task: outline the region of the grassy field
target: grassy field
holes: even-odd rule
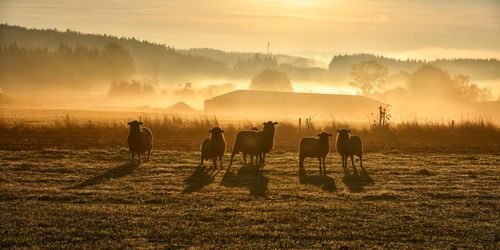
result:
[[[153,160],[138,166],[129,164],[129,154],[125,148],[102,147],[93,149],[59,150],[55,149],[0,150],[0,247],[99,248],[137,247],[196,248],[337,248],[343,246],[351,248],[479,248],[500,249],[500,155],[496,153],[473,154],[435,153],[403,153],[396,151],[369,152],[365,157],[366,172],[344,176],[338,155],[332,153],[327,162],[327,177],[321,177],[314,159],[307,160],[306,173],[299,174],[296,153],[276,148],[268,159],[263,176],[259,177],[254,166],[242,166],[239,160],[231,169],[215,170],[197,166],[199,154],[193,151],[155,150]]]

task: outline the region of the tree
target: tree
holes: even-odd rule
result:
[[[414,96],[420,98],[433,98],[460,101],[487,101],[493,99],[490,88],[481,88],[476,84],[471,82],[469,76],[461,74],[452,77],[450,74],[441,68],[433,65],[423,65],[416,70],[409,78],[408,87],[409,92]]]
[[[264,90],[277,91],[292,92],[293,90],[291,81],[287,74],[283,72],[275,70],[266,69],[252,78],[250,86],[250,89],[257,90]]]
[[[349,85],[360,89],[363,95],[369,95],[373,93],[377,89],[379,89],[385,84],[388,73],[388,69],[384,66],[373,60],[368,61],[363,61],[356,63],[352,65],[350,73],[352,80]]]
[[[474,101],[488,101],[494,98],[491,93],[491,89],[487,88],[481,88],[476,84],[471,82],[469,76],[461,74],[457,74],[452,80],[454,84],[458,97],[465,100]]]

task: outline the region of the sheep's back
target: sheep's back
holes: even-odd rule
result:
[[[151,150],[153,146],[153,135],[150,129],[144,127],[141,129],[142,139],[142,143],[143,149],[142,147],[143,152],[145,152]]]
[[[362,142],[359,136],[351,136],[349,139],[349,147],[350,155],[356,155],[360,156],[362,154],[363,150],[362,146]]]
[[[214,155],[222,157],[224,155],[226,146],[224,138],[211,138],[210,141],[210,147]]]
[[[320,152],[319,144],[319,140],[315,138],[302,138],[299,145],[299,155],[303,157],[319,157],[320,155],[319,150]]]
[[[207,160],[213,158],[213,154],[211,149],[210,146],[210,139],[208,138],[206,138],[202,143],[200,151],[201,151],[201,157],[205,160]]]
[[[242,152],[250,154],[256,154],[260,153],[260,145],[261,137],[260,132],[254,131],[240,131],[237,135],[235,141],[233,149],[233,152]]]
[[[348,155],[350,151],[349,140],[349,138],[343,138],[337,137],[336,142],[336,148],[337,152],[341,155]]]

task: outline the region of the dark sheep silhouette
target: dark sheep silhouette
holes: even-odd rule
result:
[[[354,155],[358,156],[360,159],[360,167],[363,168],[362,161],[362,155],[363,151],[362,142],[360,137],[350,135],[350,130],[346,129],[338,129],[337,132],[336,148],[342,159],[342,166],[345,172],[348,173],[347,164],[347,158],[350,157],[351,159],[354,172],[357,172],[356,168],[354,164]]]
[[[222,128],[215,127],[209,131],[211,133],[210,137],[204,140],[201,146],[201,159],[200,166],[202,166],[204,160],[212,160],[214,169],[217,167],[217,158],[219,158],[220,165],[221,169],[223,166],[222,162],[222,158],[225,152],[226,146]]]
[[[274,145],[275,126],[279,123],[277,122],[268,121],[268,122],[263,123],[263,130],[261,131],[249,130],[251,131],[242,131],[238,132],[233,148],[230,161],[229,167],[231,166],[233,161],[234,155],[241,152],[245,152],[247,154],[252,154],[257,156],[256,159],[261,171],[261,173],[265,164],[265,158],[266,154],[270,152]]]
[[[135,120],[127,124],[131,126],[130,127],[127,143],[132,156],[132,164],[134,160],[134,154],[138,154],[138,164],[142,163],[141,162],[141,153],[145,153],[148,152],[148,161],[149,161],[151,153],[153,146],[153,136],[151,131],[148,128],[140,126],[144,123]]]
[[[299,168],[302,169],[304,168],[304,161],[306,157],[314,158],[318,158],[319,162],[320,175],[326,175],[326,171],[325,160],[326,156],[330,153],[330,142],[329,138],[333,135],[323,132],[318,134],[318,138],[302,138],[299,145]]]
[[[254,157],[257,155],[251,154],[246,153],[248,152],[243,151],[242,153],[243,157],[243,161],[246,166],[247,162],[247,155],[251,156],[250,157],[250,164],[253,164],[254,160]],[[249,130],[255,131],[259,131],[260,130],[256,127],[253,127]]]

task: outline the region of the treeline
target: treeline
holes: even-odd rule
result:
[[[225,63],[229,66],[234,66],[236,63],[250,59],[254,57],[256,53],[244,52],[228,52],[220,50],[209,48],[193,48],[189,49],[183,50],[178,50],[179,52],[187,55],[209,57]],[[299,68],[312,68],[319,67],[326,68],[327,64],[321,61],[318,61],[313,59],[296,56],[293,56],[281,54],[272,54],[279,64],[288,64],[294,67]]]
[[[25,55],[19,54],[21,59],[0,56],[0,64],[12,70],[7,76],[2,76],[3,80],[0,85],[9,85],[13,78],[24,83],[34,80],[56,84],[61,83],[79,85],[89,82],[95,83],[108,79],[107,86],[113,81],[130,80],[134,78],[147,79],[156,83],[176,85],[180,83],[212,78],[239,79],[248,80],[266,69],[278,70],[287,74],[292,81],[313,81],[331,84],[344,83],[350,80],[349,75],[352,65],[359,62],[374,60],[387,67],[390,75],[403,71],[412,72],[424,64],[431,64],[442,68],[452,74],[462,74],[470,76],[471,80],[496,79],[500,78],[500,61],[496,59],[487,60],[477,59],[460,59],[438,60],[429,62],[416,60],[401,60],[367,54],[341,55],[333,57],[328,68],[316,67],[314,60],[282,55],[274,55],[247,53],[226,52],[210,49],[177,50],[164,44],[159,44],[133,38],[121,38],[109,35],[87,34],[68,30],[60,31],[53,29],[29,29],[22,27],[5,24],[0,24],[0,47],[8,51],[11,44],[16,43],[19,50],[26,50]],[[91,54],[97,51],[105,51],[106,44],[116,44],[129,54],[131,59],[127,59],[123,62],[115,62],[116,67],[127,71],[128,78],[122,74],[110,75],[107,68],[115,66],[93,62]],[[70,70],[70,66],[55,67],[51,61],[43,62],[44,56],[33,59],[39,67],[25,67],[28,54],[44,53],[51,54],[45,57],[57,58],[56,54],[62,54],[59,50],[60,45],[78,57],[67,65],[79,65]],[[76,55],[86,50],[91,51],[88,56]],[[132,59],[133,66],[124,66],[121,64],[129,64]],[[8,65],[11,60],[18,61],[12,65]],[[20,72],[28,76],[19,76]],[[54,67],[47,71],[47,67]],[[69,77],[62,74],[69,73]],[[60,76],[51,76],[56,73]]]
[[[61,44],[54,51],[47,48],[31,48],[21,47],[14,42],[8,46],[0,47],[0,85],[5,92],[19,92],[36,91],[37,93],[50,92],[56,89],[60,92],[66,90],[76,91],[81,90],[87,90],[93,87],[108,86],[111,81],[131,78],[136,72],[134,61],[127,50],[123,49],[119,44],[111,43],[105,44],[102,49],[93,48],[89,48],[85,46],[77,46],[73,48],[66,45]]]
[[[350,70],[352,65],[364,61],[375,61],[388,68],[389,70],[389,74],[395,74],[401,72],[401,71],[410,72],[414,71],[421,66],[428,64],[437,66],[453,74],[464,74],[469,76],[474,80],[481,80],[496,79],[500,78],[500,60],[496,59],[441,59],[430,61],[410,59],[406,60],[402,60],[369,54],[351,54],[347,55],[337,55],[333,57],[329,65],[329,70],[332,75],[332,78],[338,81],[344,81],[348,80]]]
[[[69,30],[64,31],[59,31],[55,29],[30,29],[23,27],[4,24],[0,24],[0,46],[8,46],[14,42],[23,47],[32,48],[46,48],[49,50],[55,50],[61,44],[74,48],[80,46],[84,46],[90,48],[102,48],[109,43],[113,43],[118,44],[128,51],[134,60],[138,75],[155,80],[159,79],[165,82],[172,82],[185,81],[197,77],[224,77],[230,73],[230,68],[223,62],[206,57],[185,55],[172,48],[165,45],[132,38],[117,37],[108,35],[92,34],[86,34]]]
[[[227,54],[214,50],[177,50],[164,44],[159,44],[133,38],[119,38],[114,36],[94,34],[86,34],[69,30],[63,31],[52,29],[32,29],[0,23],[0,46],[8,46],[13,43],[26,48],[46,48],[50,50],[57,49],[60,43],[72,48],[80,46],[92,48],[101,48],[110,43],[118,44],[128,51],[134,60],[138,75],[142,77],[165,83],[177,84],[181,82],[209,78],[250,78],[263,70],[268,66],[275,69],[280,67],[296,80],[312,80],[318,70],[327,73],[327,69],[294,67],[293,63],[305,65],[314,64],[313,62],[303,58],[297,58],[283,55],[275,56],[260,55],[252,53],[239,53]]]

